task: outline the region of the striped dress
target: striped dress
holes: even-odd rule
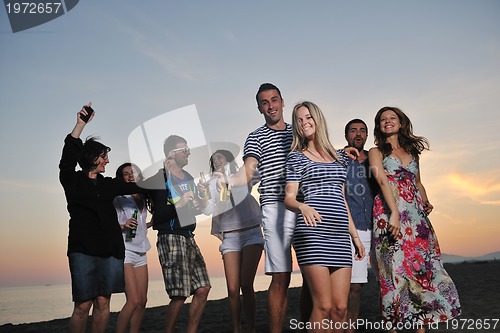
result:
[[[304,202],[315,209],[322,216],[322,221],[315,227],[305,225],[302,214],[298,214],[298,219],[294,234],[294,246],[299,266],[308,265],[331,267],[352,267],[352,254],[347,211],[342,190],[343,185],[346,179],[346,170],[347,156],[343,150],[338,150],[337,152],[340,163],[336,161],[328,163],[316,162],[309,159],[302,152],[292,151],[289,155],[287,161],[287,182],[299,182],[304,196]]]

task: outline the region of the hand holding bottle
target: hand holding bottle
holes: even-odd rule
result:
[[[199,198],[202,200],[210,200],[211,198],[210,187],[209,189],[210,180],[207,180],[205,176],[204,172],[200,172],[200,180],[198,184],[198,190]]]
[[[226,202],[230,200],[231,188],[230,190],[229,178],[230,174],[229,163],[227,163],[224,167],[224,173],[222,179],[222,184],[220,191],[220,198],[219,198],[221,202]]]
[[[189,191],[185,193],[184,193],[178,201],[177,200],[176,207],[179,208],[183,207],[187,205],[187,207],[192,208],[194,199],[194,195],[193,191]]]
[[[133,214],[131,218],[126,221],[125,226],[127,228],[126,241],[130,241],[136,236],[137,224],[138,226],[137,218],[138,210],[136,209]]]

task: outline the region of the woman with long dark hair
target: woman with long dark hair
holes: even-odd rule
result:
[[[420,153],[430,147],[426,138],[414,135],[411,120],[397,107],[384,107],[376,114],[374,132],[376,147],[369,150],[369,159],[371,170],[381,189],[381,193],[375,197],[373,212],[374,224],[373,228],[374,242],[381,294],[382,314],[385,320],[392,323],[392,327],[408,323],[420,325],[417,331],[424,332],[426,324],[446,321],[459,315],[461,310],[457,291],[453,282],[444,268],[436,235],[428,217],[433,209],[421,180],[420,171]]]
[[[148,280],[147,251],[152,247],[147,237],[147,229],[153,224],[147,221],[148,205],[149,201],[147,197],[142,194],[121,195],[114,199],[113,203],[117,213],[119,223],[122,231],[125,248],[124,270],[126,302],[123,307],[118,317],[116,328],[116,333],[126,332],[127,327],[130,325],[129,333],[139,333],[147,302]],[[126,183],[135,183],[144,179],[141,171],[137,165],[128,162],[119,166],[116,172],[116,179]]]
[[[217,150],[210,158],[210,173],[222,174],[226,181],[220,190],[217,185],[218,177],[212,178],[208,185],[210,196],[207,207],[202,212],[207,215],[212,214],[212,234],[223,241],[219,248],[223,260],[228,292],[228,299],[233,322],[233,332],[237,333],[242,332],[241,321],[241,302],[245,313],[248,325],[248,332],[255,332],[256,308],[256,298],[253,285],[258,265],[262,254],[264,241],[261,228],[262,217],[259,205],[249,191],[252,188],[246,185],[227,188],[227,180],[229,176],[235,174],[238,170],[233,154],[227,150]],[[240,290],[242,294],[242,300],[240,300]]]

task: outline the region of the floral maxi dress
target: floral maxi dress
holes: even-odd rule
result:
[[[460,315],[461,309],[457,290],[452,280],[444,268],[441,258],[441,253],[436,235],[430,222],[424,211],[422,199],[416,185],[416,177],[418,170],[418,164],[415,159],[405,168],[395,157],[388,156],[383,159],[383,166],[400,214],[401,232],[395,240],[388,232],[389,210],[381,194],[376,196],[373,209],[374,226],[373,231],[381,298],[382,315],[384,319],[393,323],[404,322],[420,323],[424,325],[445,321]]]

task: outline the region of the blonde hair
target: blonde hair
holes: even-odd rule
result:
[[[297,114],[297,110],[302,107],[308,108],[310,114],[316,125],[316,140],[319,146],[333,158],[338,161],[337,152],[330,142],[325,119],[321,110],[315,103],[308,101],[303,101],[294,106],[292,114],[292,123],[293,139],[291,147],[291,150],[302,151],[307,150],[308,139],[303,135]]]

